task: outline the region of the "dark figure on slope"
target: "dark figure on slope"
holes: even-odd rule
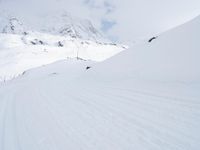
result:
[[[152,37],[151,40],[150,38],[148,42],[150,43],[154,40],[158,38],[156,37]]]

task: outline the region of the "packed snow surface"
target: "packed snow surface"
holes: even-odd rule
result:
[[[92,66],[93,62],[85,62],[74,60],[68,60],[33,70],[24,74],[22,77],[6,83],[0,86],[0,123],[0,145],[2,150],[60,150],[71,149],[76,150],[80,149],[89,150],[99,149],[112,150],[137,149],[144,150],[148,149],[161,150],[198,150],[200,137],[199,131],[200,119],[200,110],[199,95],[200,85],[188,85],[172,83],[146,82],[129,78],[125,75],[126,78],[118,78],[113,74],[113,78],[103,78],[93,71],[92,68],[86,71],[86,66]],[[101,72],[106,74],[103,69]]]
[[[191,22],[161,35],[150,43],[146,43],[140,46],[134,47],[115,56],[110,59],[100,63],[95,63],[91,61],[86,61],[70,59],[27,71],[20,78],[0,84],[0,149],[5,150],[81,150],[161,150],[199,150],[200,144],[200,107],[199,60],[199,45],[198,41],[200,34],[199,32],[200,18]]]

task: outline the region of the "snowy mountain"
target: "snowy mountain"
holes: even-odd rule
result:
[[[73,150],[130,150],[134,149],[139,150],[198,150],[200,146],[200,100],[200,88],[199,79],[200,75],[199,60],[200,19],[199,17],[194,20],[181,26],[160,35],[155,39],[137,46],[131,48],[103,62],[95,63],[90,61],[72,60],[61,61],[56,63],[27,71],[20,77],[16,79],[0,85],[0,146],[2,150],[64,150],[68,149]],[[12,54],[5,53],[5,58]],[[3,62],[6,64],[10,62]]]
[[[25,20],[28,18],[23,18],[21,19],[25,22],[23,22],[18,18],[22,18],[19,16],[13,15],[2,16],[2,14],[0,17],[5,17],[0,19],[5,21],[1,22],[1,26],[0,30],[2,33],[27,34],[30,32],[39,32],[58,35],[63,36],[65,36],[73,38],[79,38],[84,40],[101,41],[106,41],[98,30],[94,28],[90,21],[86,20],[82,20],[75,18],[74,18],[67,13],[61,13],[54,16],[48,16],[50,15],[38,17],[37,20],[41,23],[37,24],[36,24],[30,21],[31,20]],[[48,22],[48,24],[45,23]]]
[[[26,32],[24,28],[22,23],[16,18],[9,18],[11,19],[7,20],[7,25],[5,25],[1,31],[3,33],[18,34],[25,34]]]
[[[98,30],[94,28],[90,21],[86,20],[82,20],[72,16],[68,13],[62,11],[57,13],[53,15],[46,14],[41,14],[35,18],[29,14],[25,15],[20,13],[14,13],[9,10],[1,10],[0,17],[0,81],[8,80],[14,78],[22,73],[27,70],[44,65],[57,61],[70,58],[74,58],[86,60],[101,61],[106,59],[127,48],[122,45],[115,44],[106,39],[102,35]]]

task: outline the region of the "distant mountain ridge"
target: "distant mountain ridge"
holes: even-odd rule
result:
[[[92,24],[89,20],[84,20],[76,18],[74,18],[68,13],[59,13],[53,16],[49,16],[41,17],[43,16],[38,17],[38,20],[32,21],[26,18],[16,15],[10,15],[9,13],[5,15],[5,12],[4,15],[0,15],[0,22],[1,20],[0,31],[1,33],[22,34],[26,34],[30,32],[39,32],[57,35],[63,36],[67,36],[73,38],[77,38],[85,40],[98,41],[102,41],[107,42],[110,41],[106,39]]]

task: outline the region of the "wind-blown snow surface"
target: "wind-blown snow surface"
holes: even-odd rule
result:
[[[87,150],[128,150],[132,149],[143,150],[198,150],[200,146],[199,142],[200,140],[200,87],[198,75],[199,71],[199,67],[195,67],[200,63],[195,59],[199,54],[197,50],[200,46],[197,42],[199,35],[199,17],[192,22],[165,33],[152,42],[143,45],[124,52],[106,61],[99,64],[92,64],[94,62],[71,60],[60,62],[26,72],[22,77],[5,83],[0,86],[0,149],[5,150],[62,150],[71,149],[76,150],[80,149]],[[88,66],[93,66],[88,70],[84,69]],[[182,68],[186,69],[180,74]],[[172,61],[166,61],[169,57]],[[187,58],[184,62],[182,58]]]

